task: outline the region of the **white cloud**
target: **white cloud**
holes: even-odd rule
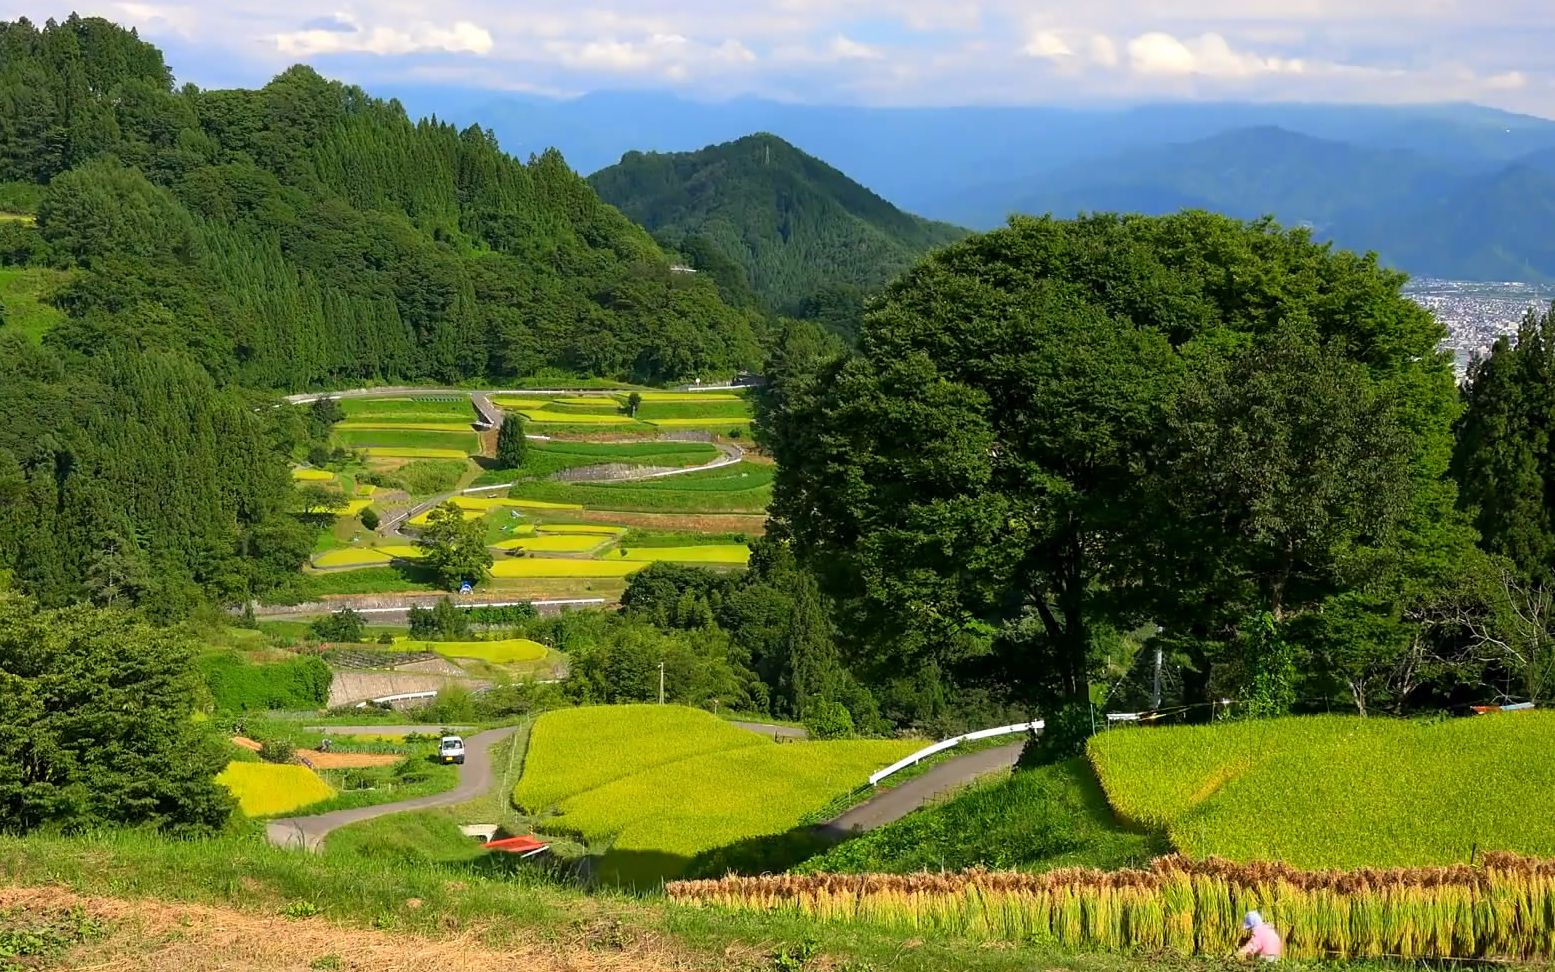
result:
[[[833,57],[839,60],[882,60],[885,55],[879,48],[853,40],[842,34],[833,37],[829,46],[829,51]]]
[[[741,42],[732,38],[717,44],[701,43],[681,34],[660,33],[633,42],[610,38],[585,41],[552,40],[544,43],[543,52],[567,67],[618,73],[657,73],[677,82],[688,80],[701,69],[751,64],[758,60],[756,53]]]
[[[1131,68],[1139,74],[1184,76],[1199,75],[1215,77],[1243,77],[1272,73],[1300,74],[1307,68],[1303,60],[1264,56],[1234,49],[1220,33],[1205,33],[1196,37],[1181,39],[1158,31],[1139,35],[1128,42],[1127,49]]]
[[[1074,53],[1066,41],[1058,33],[1048,30],[1039,30],[1032,35],[1023,49],[1028,56],[1045,59],[1071,58]]]
[[[1088,41],[1088,53],[1092,61],[1099,66],[1110,68],[1118,65],[1119,57],[1117,46],[1111,38],[1103,34],[1093,34]]]
[[[1484,86],[1490,89],[1507,91],[1523,89],[1527,86],[1528,80],[1525,74],[1520,71],[1512,70],[1486,77],[1483,82]]]
[[[287,56],[296,57],[346,53],[366,53],[383,56],[428,52],[464,53],[479,55],[489,55],[494,47],[492,35],[485,28],[466,20],[459,20],[446,27],[423,22],[401,27],[379,26],[367,28],[345,13],[333,17],[338,24],[352,28],[343,30],[338,27],[304,29],[275,35],[276,49]]]

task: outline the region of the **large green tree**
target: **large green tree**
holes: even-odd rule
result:
[[[450,502],[429,511],[427,523],[416,539],[416,546],[424,552],[423,565],[436,573],[446,589],[455,590],[465,581],[475,583],[485,578],[494,560],[486,545],[484,522],[478,519],[466,519],[462,510]]]
[[[213,780],[226,761],[214,739],[192,718],[201,689],[188,645],[126,613],[82,606],[52,611],[40,610],[32,599],[0,593],[0,831],[21,832],[44,826],[77,831],[109,824],[148,826],[171,831],[207,833],[220,829],[232,810],[232,800]]]
[[[1403,276],[1265,222],[1243,224],[1203,212],[1160,218],[1096,216],[1073,221],[1016,218],[1010,227],[937,252],[894,284],[866,317],[858,355],[785,381],[765,419],[767,439],[779,461],[773,519],[841,602],[853,664],[875,674],[928,666],[979,671],[1049,708],[1085,701],[1099,626],[1123,629],[1151,619],[1191,644],[1198,669],[1235,659],[1215,647],[1245,645],[1254,621],[1320,610],[1326,598],[1362,586],[1390,602],[1401,596],[1419,551],[1462,542],[1465,532],[1433,533],[1431,520],[1454,520],[1446,464],[1455,405],[1450,362],[1436,350],[1442,327],[1399,293]]]
[[[499,430],[496,449],[496,459],[497,467],[503,469],[520,469],[524,464],[527,453],[527,440],[525,434],[525,421],[521,416],[510,414],[504,417]]]

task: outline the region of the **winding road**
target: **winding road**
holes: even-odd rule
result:
[[[466,739],[466,762],[460,769],[458,786],[443,793],[369,807],[271,820],[266,825],[266,838],[276,846],[316,851],[328,835],[340,827],[391,814],[467,802],[488,792],[497,782],[490,756],[491,747],[512,735],[514,726],[485,731]],[[953,757],[914,779],[878,794],[813,830],[836,841],[892,823],[931,801],[980,778],[1013,767],[1025,741]],[[758,723],[735,722],[737,726],[764,735],[777,733],[794,738],[804,738],[804,730]],[[429,731],[431,727],[373,727],[331,727],[332,732],[399,729]]]
[[[816,828],[821,834],[840,840],[859,832],[875,829],[897,820],[939,797],[969,784],[982,777],[1012,768],[1026,743],[1022,741],[953,757],[933,767],[922,775],[882,792]]]
[[[321,843],[332,831],[347,825],[395,813],[463,803],[487,793],[495,783],[490,751],[493,745],[511,736],[516,727],[505,727],[482,732],[466,739],[466,761],[459,769],[459,782],[453,789],[423,797],[374,806],[343,810],[318,815],[283,818],[266,822],[266,835],[269,842],[277,846],[317,851]]]

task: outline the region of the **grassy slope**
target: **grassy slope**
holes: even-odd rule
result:
[[[797,868],[803,872],[867,873],[872,872],[906,873],[978,867],[1038,871],[1074,865],[1110,869],[1143,864],[1169,850],[1161,837],[1128,831],[1117,824],[1092,772],[1082,759],[1013,773],[1006,778],[979,785],[882,828],[850,840]]]
[[[1106,733],[1091,740],[1090,753],[1112,806],[1123,816],[1146,827],[1164,830],[1178,849],[1195,856],[1213,854],[1237,860],[1275,859],[1306,868],[1423,865],[1468,861],[1475,850],[1504,850],[1555,857],[1555,830],[1541,811],[1555,787],[1555,713],[1531,712],[1433,723],[1327,716]]]
[[[556,803],[560,812],[551,827],[610,847],[599,872],[606,878],[644,885],[681,872],[696,854],[751,838],[781,833],[796,827],[804,815],[859,784],[869,772],[900,757],[918,744],[910,740],[863,740],[778,744],[694,709],[641,705],[567,710],[547,714],[538,721],[516,795],[519,805],[539,809]]]
[[[1221,967],[1148,956],[1066,955],[1053,949],[1027,946],[993,949],[979,944],[940,939],[903,943],[901,934],[855,925],[824,925],[789,916],[731,914],[608,893],[586,895],[529,870],[491,880],[475,864],[405,866],[403,860],[303,854],[266,847],[254,836],[203,841],[173,841],[128,831],[87,838],[0,836],[0,883],[11,885],[56,885],[87,894],[215,904],[273,917],[299,901],[318,907],[320,915],[305,921],[339,923],[351,927],[391,927],[403,936],[408,956],[416,952],[419,939],[445,939],[453,928],[459,936],[492,947],[584,943],[591,949],[589,967],[650,970],[652,950],[680,952],[665,968],[696,969],[771,968],[771,954],[812,942],[819,967],[843,967],[898,972],[962,969],[972,972],[1011,972],[1059,968],[1085,972],[1144,972],[1163,969],[1206,970]]]
[[[0,267],[0,304],[4,305],[7,316],[6,328],[16,330],[39,342],[43,335],[65,317],[63,313],[43,299],[69,279],[69,273],[45,268],[20,268]]]

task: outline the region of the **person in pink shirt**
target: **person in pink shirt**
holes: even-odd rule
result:
[[[1277,962],[1283,954],[1283,942],[1277,931],[1263,920],[1259,912],[1251,911],[1246,914],[1242,926],[1249,936],[1247,941],[1238,952],[1239,958],[1257,958],[1267,962]]]

